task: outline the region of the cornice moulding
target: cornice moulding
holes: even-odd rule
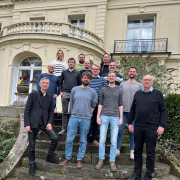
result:
[[[138,7],[147,6],[145,7],[150,6],[156,6],[169,5],[176,4],[180,4],[180,0],[175,0],[169,1],[169,0],[167,1],[155,1],[143,3],[126,4],[124,4],[118,5],[120,4],[111,5],[107,6],[107,8],[108,10],[113,9],[118,9],[131,8]]]
[[[14,4],[10,2],[6,3],[0,3],[0,9],[4,9],[13,8],[14,6]]]

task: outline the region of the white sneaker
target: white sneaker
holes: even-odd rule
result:
[[[134,161],[134,150],[130,150],[130,159],[133,159]]]
[[[116,156],[119,156],[120,154],[120,150],[116,149]]]

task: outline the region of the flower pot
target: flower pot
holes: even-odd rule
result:
[[[29,86],[24,84],[18,84],[17,87],[17,91],[20,93],[28,93],[29,91]]]

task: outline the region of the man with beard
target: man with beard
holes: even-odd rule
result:
[[[117,73],[116,74],[117,78],[115,82],[115,85],[120,85],[120,84],[123,80],[122,76],[116,72],[116,66],[116,62],[115,61],[111,61],[109,64],[109,71],[113,71]],[[107,80],[107,77],[108,73],[104,73],[103,75],[102,73],[102,77],[106,80]]]
[[[115,162],[116,154],[117,139],[119,126],[123,123],[123,104],[122,89],[120,89],[120,87],[115,85],[116,78],[116,73],[112,71],[111,70],[108,74],[107,79],[109,83],[109,85],[102,88],[100,94],[98,109],[97,118],[97,122],[100,126],[100,131],[99,152],[99,161],[97,165],[96,164],[96,169],[101,169],[103,162],[105,158],[105,145],[107,132],[109,124],[110,124],[111,136],[111,140],[110,157],[109,161],[111,169],[111,171],[117,171]]]
[[[56,107],[56,99],[60,93],[59,90],[59,78],[57,76],[53,75],[55,69],[55,65],[52,63],[48,64],[48,68],[47,66],[48,71],[47,73],[43,73],[39,75],[37,82],[37,90],[40,90],[41,88],[39,84],[41,78],[46,77],[50,80],[49,89],[48,87],[47,92],[53,96],[54,104],[54,110]]]
[[[120,89],[121,87],[123,91],[123,123],[119,128],[117,143],[116,155],[120,155],[120,151],[123,137],[123,133],[125,128],[126,120],[128,120],[130,112],[130,110],[132,103],[134,95],[138,90],[142,90],[143,89],[143,85],[135,80],[135,78],[137,74],[137,69],[134,67],[130,67],[129,70],[129,74],[128,72],[129,77],[128,81],[124,82],[123,81],[120,85]],[[134,134],[130,132],[129,131],[130,143],[130,159],[134,159]]]
[[[71,91],[73,87],[78,86],[82,84],[81,81],[80,73],[74,69],[76,62],[74,58],[69,58],[68,60],[68,64],[69,68],[68,69],[63,71],[61,75],[60,84],[60,93],[62,100],[62,111],[63,109],[62,118],[62,129],[58,134],[62,135],[62,134],[66,133],[67,126],[68,120],[68,109],[70,98]],[[63,84],[63,89],[62,87]]]
[[[105,53],[103,56],[103,61],[100,66],[102,67],[100,67],[100,71],[99,75],[102,76],[102,74],[110,72],[109,71],[109,65],[108,67],[109,63],[110,57],[108,53]]]
[[[76,64],[75,66],[75,70],[80,71],[84,69],[85,56],[82,54],[81,54],[78,56],[79,64]]]
[[[77,157],[77,168],[83,168],[82,160],[84,157],[86,149],[87,143],[87,135],[89,131],[92,114],[97,104],[98,100],[98,98],[95,90],[89,87],[89,83],[90,83],[92,78],[92,74],[89,72],[84,72],[81,79],[82,81],[82,85],[80,86],[74,87],[71,92],[70,101],[70,105],[71,117],[69,120],[67,129],[67,133],[65,149],[65,155],[66,159],[59,165],[61,166],[65,166],[71,162],[72,154],[73,142],[76,135],[79,127],[80,136],[80,140],[79,151]]]

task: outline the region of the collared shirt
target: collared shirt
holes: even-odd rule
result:
[[[151,87],[148,91],[144,91],[144,89],[142,89],[142,92],[149,93],[147,92],[152,92],[153,91],[153,87]]]

